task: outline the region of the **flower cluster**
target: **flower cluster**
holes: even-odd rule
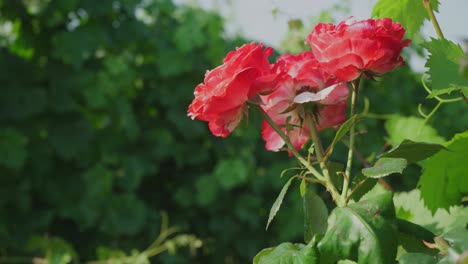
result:
[[[263,48],[262,44],[249,43],[229,53],[224,60],[222,65],[206,73],[204,82],[197,86],[194,93],[195,97],[188,110],[188,114],[191,118],[209,122],[209,128],[215,136],[226,137],[235,129],[248,111],[248,103],[258,104],[287,136],[295,149],[301,149],[308,140],[312,129],[321,130],[339,125],[346,119],[346,108],[349,94],[348,83],[364,76],[371,77],[385,73],[405,64],[400,55],[402,49],[409,45],[410,40],[403,40],[404,30],[400,24],[387,19],[355,21],[351,18],[336,25],[319,23],[308,36],[306,42],[313,49],[296,55],[286,54],[279,57],[272,65],[267,58],[273,54],[272,48]],[[265,120],[261,130],[268,150],[279,151],[286,143]]]

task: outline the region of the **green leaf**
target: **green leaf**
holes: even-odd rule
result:
[[[267,223],[266,228],[267,230],[271,222],[277,213],[279,209],[280,208],[285,195],[294,177],[291,177],[285,184],[279,194],[277,198],[273,204],[270,210],[269,217]]]
[[[463,133],[455,135],[453,139],[445,145],[449,151],[443,150],[426,160],[423,165],[423,172],[419,182],[421,189],[421,195],[427,207],[434,213],[439,208],[443,208],[447,209],[452,205],[460,204],[462,196],[468,194],[468,182],[466,179],[466,164],[468,161],[467,151],[468,147],[468,131]]]
[[[417,33],[423,24],[425,19],[430,19],[425,8],[424,9],[423,1],[405,0],[396,1],[390,0],[379,0],[374,6],[372,13],[372,17],[387,18],[391,18],[395,21],[400,22],[407,31],[408,35],[412,37]],[[430,0],[432,7],[435,11],[438,11],[438,4],[439,4],[437,0]],[[411,10],[411,15],[408,14],[408,10]]]
[[[385,126],[387,131],[390,136],[390,140],[393,146],[395,146],[403,142],[403,140],[407,139],[418,142],[440,143],[444,143],[445,139],[438,135],[437,131],[433,128],[426,124],[424,124],[424,119],[415,117],[406,117],[395,115],[390,119],[386,121]]]
[[[442,235],[443,240],[449,246],[445,253],[445,257],[441,259],[439,263],[442,264],[460,263],[464,264],[468,262],[468,231],[465,226],[464,228],[457,228],[450,231]]]
[[[397,223],[398,229],[401,232],[412,236],[417,238],[418,239],[428,241],[432,241],[435,236],[433,233],[421,226],[405,220],[403,219],[397,219]]]
[[[422,241],[433,242],[434,234],[428,230],[424,228],[419,225],[413,223],[402,219],[397,219],[398,232],[398,244],[402,247],[399,250],[399,255],[401,251],[404,255],[405,252],[416,252],[423,253],[428,255],[433,256],[437,255],[438,250],[428,248]]]
[[[327,228],[328,210],[324,202],[311,188],[307,188],[305,195],[303,199],[304,211],[304,226],[305,242],[309,243],[312,238],[316,233],[321,235],[325,234]]]
[[[400,264],[413,264],[418,263],[431,264],[435,264],[437,263],[437,259],[434,257],[426,254],[420,253],[408,253],[401,256],[398,262]]]
[[[329,147],[329,149],[327,153],[327,156],[331,155],[335,146],[346,134],[350,129],[352,125],[358,121],[358,119],[359,115],[354,115],[354,116],[345,121],[340,127],[336,133],[334,138],[332,142]]]
[[[300,185],[300,194],[303,199],[305,195],[307,190],[307,183],[305,179],[302,179]]]
[[[312,264],[319,263],[317,254],[316,249],[309,245],[306,246],[301,244],[294,244],[287,242],[288,243],[283,243],[276,247],[272,248],[265,249],[260,252],[254,257],[253,264]]]
[[[0,164],[12,169],[18,169],[22,167],[26,160],[27,156],[27,151],[26,147],[27,143],[27,138],[21,134],[17,130],[10,128],[0,129]]]
[[[373,189],[377,182],[377,179],[369,178],[360,173],[354,178],[351,186],[351,190],[353,190],[358,186],[356,185],[361,184],[357,190],[353,192],[352,198],[354,201],[358,201],[367,193],[372,189]]]
[[[342,173],[340,172],[344,172],[345,167],[344,164],[336,162],[329,162],[331,161],[327,162],[327,165],[332,183],[336,186],[339,191],[341,191],[343,184],[343,179],[344,177]]]
[[[412,163],[420,161],[426,159],[435,154],[446,147],[442,146],[444,145],[430,143],[420,142],[415,142],[411,140],[405,139],[398,145],[393,148],[389,151],[381,155],[381,157],[394,158],[400,158],[407,159],[408,163]]]
[[[67,264],[73,261],[77,261],[78,259],[77,254],[73,247],[66,241],[61,238],[57,237],[47,237],[33,236],[28,243],[28,248],[31,250],[38,250],[42,251],[48,263],[53,264]]]
[[[448,212],[442,209],[437,210],[434,215],[425,207],[423,202],[420,197],[420,190],[416,189],[409,192],[394,193],[394,201],[398,218],[401,218],[424,227],[434,233],[439,234],[457,227],[465,227],[468,222],[468,207],[459,207],[451,206]]]
[[[203,176],[199,177],[195,184],[196,190],[195,199],[197,204],[201,206],[207,206],[215,201],[218,196],[220,188],[218,183],[217,180],[212,177],[211,178],[208,174]]]
[[[397,230],[395,220],[395,214],[391,193],[387,193],[382,195],[373,197],[372,200],[363,201],[344,207],[338,207],[332,213],[329,219],[329,224],[327,232],[318,245],[320,253],[331,260],[347,259],[355,261],[359,263],[394,263],[397,250]]]
[[[226,189],[231,189],[238,186],[243,183],[248,179],[248,172],[247,168],[245,164],[242,160],[238,159],[229,159],[227,160],[223,160],[219,162],[214,170],[214,175],[218,180],[221,186]]]
[[[432,85],[432,91],[429,97],[431,97],[451,92],[457,90],[464,90],[468,89],[468,79],[462,76],[459,71],[459,63],[465,56],[463,49],[458,45],[447,39],[436,39],[432,38],[430,42],[426,42],[423,46],[429,51],[430,55],[425,66],[430,69],[428,72],[431,77]]]
[[[382,158],[378,160],[377,161],[373,167],[367,168],[362,169],[362,173],[367,177],[372,178],[379,178],[387,176],[394,173],[399,173],[401,174],[406,167],[407,163],[406,159],[398,158]]]

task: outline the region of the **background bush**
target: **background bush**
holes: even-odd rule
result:
[[[217,139],[210,134],[205,123],[191,120],[186,116],[186,110],[193,97],[193,88],[203,80],[204,72],[220,63],[226,52],[247,41],[223,37],[223,20],[216,14],[193,7],[176,6],[169,0],[38,0],[18,1],[0,0],[0,258],[7,256],[37,256],[44,253],[37,250],[44,241],[57,236],[70,245],[82,261],[98,258],[97,247],[117,248],[127,251],[146,248],[158,235],[161,211],[167,212],[172,223],[186,232],[195,234],[205,242],[194,257],[187,251],[178,251],[175,255],[163,254],[154,260],[158,263],[248,263],[260,249],[287,241],[302,239],[302,205],[298,192],[291,192],[269,231],[264,232],[268,211],[284,181],[278,177],[283,169],[295,165],[284,153],[276,154],[265,151],[259,130],[260,120],[254,115],[227,139]],[[380,114],[399,113],[416,114],[416,102],[422,102],[426,95],[419,83],[419,77],[407,68],[401,68],[382,82],[369,84],[364,92],[372,100],[371,111]],[[466,128],[468,121],[461,104],[451,104],[442,109],[433,121],[439,123],[440,133],[447,138]],[[385,140],[380,137],[384,132],[383,120],[366,120],[360,129],[368,131],[367,136],[357,140],[367,156],[379,152]],[[409,179],[391,178],[394,187],[401,189],[410,188],[417,182],[419,172],[416,168]]]

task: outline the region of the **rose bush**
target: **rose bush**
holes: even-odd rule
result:
[[[452,247],[451,263],[460,263],[466,260],[466,251],[448,244],[454,234],[461,233],[462,239],[467,239],[466,222],[461,224],[462,229],[438,237],[422,227],[407,221],[405,214],[398,218],[394,203],[392,187],[382,178],[394,174],[402,174],[409,164],[424,160],[433,166],[432,171],[453,169],[453,158],[445,151],[449,145],[455,153],[455,160],[464,158],[465,154],[461,152],[468,145],[468,133],[460,134],[447,145],[437,144],[430,139],[418,137],[425,128],[425,134],[432,134],[431,129],[425,125],[441,104],[466,100],[466,96],[448,99],[434,97],[440,102],[429,115],[419,110],[425,120],[416,119],[416,125],[406,120],[395,129],[395,120],[385,123],[388,131],[395,130],[401,140],[385,143],[394,147],[388,151],[384,150],[379,154],[374,153],[368,158],[360,153],[355,142],[358,134],[355,124],[372,115],[368,112],[369,102],[360,114],[356,109],[359,87],[365,84],[362,80],[383,74],[406,63],[400,55],[403,48],[409,45],[410,40],[402,40],[405,32],[402,26],[388,18],[357,21],[349,19],[338,24],[318,24],[306,39],[313,49],[296,55],[288,54],[281,55],[274,65],[269,65],[264,54],[262,71],[236,61],[251,61],[250,53],[240,52],[245,46],[227,56],[224,65],[207,74],[205,82],[196,88],[195,99],[189,108],[189,116],[210,122],[210,128],[214,135],[226,136],[235,128],[249,105],[257,110],[264,120],[262,127],[262,136],[266,143],[266,149],[272,151],[286,150],[297,159],[299,166],[284,170],[282,176],[288,171],[296,172],[284,185],[270,211],[267,223],[268,227],[278,211],[293,180],[301,180],[300,191],[304,208],[304,244],[284,243],[276,247],[262,250],[254,259],[254,264],[295,263],[335,263],[340,260],[352,260],[361,263],[395,263],[395,258],[400,263],[433,263],[437,259],[444,263],[449,259],[445,257],[447,248]],[[424,199],[435,209],[457,203],[468,190],[452,191],[457,198],[447,201],[432,197]],[[340,141],[349,149],[345,163],[329,160],[335,147]],[[309,184],[322,185],[336,205],[330,213],[323,194],[319,196]],[[324,129],[340,125],[328,147],[323,144],[319,132]],[[432,55],[442,62],[445,58],[440,58],[442,43],[433,42],[425,45],[433,46]],[[444,173],[433,173],[424,170],[423,178],[435,177],[438,182]],[[364,167],[359,174],[353,167],[354,154]],[[422,181],[421,194],[427,193],[426,188],[433,190],[432,186]],[[463,55],[457,47],[445,53]],[[347,98],[350,97],[349,117],[346,121]],[[447,176],[460,180],[461,171]],[[308,141],[312,141],[306,153],[301,151]],[[383,191],[374,187],[378,181],[382,184]],[[430,94],[430,90],[423,77],[423,85]],[[439,248],[441,252],[427,250],[428,244],[431,249]],[[425,5],[431,13],[430,3],[425,0]],[[413,126],[415,135],[400,130],[412,131]],[[250,48],[259,49],[255,44],[250,44]],[[453,61],[447,61],[446,66],[453,65]]]
[[[245,114],[246,108],[246,103],[249,99],[258,95],[271,92],[274,88],[278,77],[268,59],[273,53],[273,49],[269,47],[262,49],[262,44],[249,43],[251,44],[246,44],[232,52],[228,53],[224,60],[224,64],[206,73],[204,83],[198,85],[194,91],[195,98],[189,107],[188,114],[191,118],[209,122],[209,127],[214,136],[227,137],[239,123]]]
[[[401,40],[406,32],[400,23],[395,23],[390,18],[376,19],[378,20],[371,19],[356,21],[351,18],[336,25],[331,24],[319,23],[308,36],[306,43],[310,44],[315,56],[322,66],[328,73],[336,76],[343,81],[351,81],[357,79],[362,73],[369,77],[382,74],[405,64],[400,54],[403,48],[409,46],[410,40]]]

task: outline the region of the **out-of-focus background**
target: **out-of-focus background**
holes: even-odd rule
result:
[[[373,1],[336,1],[331,5],[318,0],[316,5],[285,4],[281,1],[267,1],[272,5],[260,5],[253,1],[213,1],[129,0],[0,0],[0,263],[31,263],[31,258],[58,249],[76,253],[81,261],[97,259],[118,249],[129,254],[133,249],[144,250],[160,234],[161,212],[166,212],[172,225],[178,226],[183,233],[194,234],[203,241],[203,246],[194,252],[181,248],[174,252],[161,254],[153,259],[154,263],[249,263],[259,250],[286,241],[302,241],[302,200],[295,189],[287,196],[281,210],[268,232],[265,227],[269,209],[284,182],[279,176],[283,169],[296,166],[286,153],[272,153],[265,150],[261,139],[259,117],[254,114],[227,139],[212,137],[204,122],[190,120],[185,112],[192,99],[194,86],[203,81],[205,71],[219,65],[226,52],[251,40],[262,41],[275,47],[278,53],[305,50],[304,38],[317,21],[329,22],[353,15],[361,19],[369,16]],[[417,103],[424,103],[423,109],[431,109],[435,102],[425,101],[426,94],[420,83],[420,74],[408,67],[401,67],[379,82],[368,82],[364,94],[371,102],[371,112],[380,115],[394,114],[417,115]],[[437,123],[438,133],[447,139],[467,128],[468,120],[463,104],[450,104],[443,107],[430,122]],[[366,156],[377,155],[385,144],[383,119],[371,119],[361,123],[359,129],[368,132],[356,142]],[[416,185],[420,172],[417,166],[407,169],[405,177],[392,176],[389,181],[396,190],[408,190]],[[444,27],[449,37],[460,43],[465,37],[463,24],[457,23]],[[413,67],[421,69],[417,61],[424,53],[414,45],[403,54],[415,61]],[[466,19],[465,13],[457,15],[442,8],[450,1],[441,3],[441,21],[451,16]],[[243,12],[257,14],[256,18],[242,18]],[[359,3],[369,14],[362,13]],[[269,14],[273,20],[258,14]],[[333,133],[327,131],[324,140]]]

